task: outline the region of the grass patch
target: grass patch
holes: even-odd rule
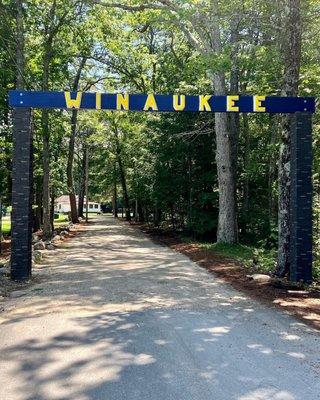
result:
[[[67,215],[63,214],[58,214],[58,218],[55,218],[54,221],[54,226],[57,227],[62,226],[60,225],[65,225],[69,222],[68,217]]]
[[[247,246],[239,244],[233,244],[235,245],[224,243],[215,243],[211,244],[209,243],[205,243],[201,245],[201,246],[206,249],[215,251],[216,252],[222,255],[241,260],[244,259],[252,259],[254,255],[254,250],[256,250],[252,247]]]
[[[54,222],[68,222],[68,216],[64,214],[58,214],[58,217],[54,219]]]
[[[11,222],[10,217],[4,217],[2,220],[2,233],[6,235],[10,235],[11,231]],[[58,218],[54,220],[54,225],[58,227],[61,225],[66,225],[64,224],[68,223],[68,216],[60,213]]]
[[[6,220],[2,220],[2,233],[8,235],[11,233],[11,223],[10,219],[4,219]]]
[[[235,244],[233,245],[225,243],[216,243],[212,244],[208,243],[203,243],[205,244],[200,244],[203,248],[214,251],[219,254],[223,256],[232,258],[242,263],[245,267],[250,268],[254,268],[257,272],[266,273],[271,273],[274,271],[276,264],[276,250],[264,250],[266,249],[252,247],[239,244]]]

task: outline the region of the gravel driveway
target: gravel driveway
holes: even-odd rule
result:
[[[40,282],[20,293],[16,292],[5,304],[5,311],[0,314],[0,400],[234,400],[320,400],[320,335],[307,326],[282,312],[249,299],[195,264],[183,255],[154,243],[140,232],[109,217],[99,217],[86,230],[57,251],[48,253],[45,265],[39,271]]]

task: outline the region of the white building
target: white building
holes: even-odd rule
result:
[[[67,213],[71,211],[69,196],[67,195],[63,195],[56,199],[55,204],[55,212],[58,213]],[[101,213],[101,207],[100,203],[89,201],[88,204],[88,212],[91,213]],[[86,199],[84,199],[84,214],[86,211]],[[78,196],[76,196],[76,201],[78,206]]]

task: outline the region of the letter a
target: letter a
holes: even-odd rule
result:
[[[212,96],[210,95],[200,95],[199,98],[199,111],[211,111],[211,106],[210,108],[209,100],[210,100]]]
[[[82,93],[83,92],[77,92],[76,97],[76,99],[71,99],[71,92],[64,92],[65,95],[66,107],[70,109],[79,109],[81,105]]]
[[[119,110],[129,110],[129,94],[117,94],[117,104],[116,109]]]
[[[183,111],[185,109],[186,101],[185,95],[173,95],[173,107],[175,111]]]
[[[153,94],[149,94],[148,96],[144,107],[144,111],[148,111],[150,109],[157,112],[158,108],[155,98]]]

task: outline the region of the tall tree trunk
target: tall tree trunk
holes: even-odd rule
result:
[[[67,184],[70,203],[71,215],[71,221],[74,223],[78,223],[78,213],[76,201],[76,196],[74,186],[73,168],[74,156],[75,139],[76,135],[78,110],[73,110],[71,117],[71,132],[70,136],[68,153],[67,168]],[[87,58],[83,57],[78,68],[73,84],[72,90],[75,92],[79,89],[79,83],[82,71],[85,65]]]
[[[116,165],[115,164],[114,169],[113,180],[114,178],[113,187],[113,195],[112,199],[113,213],[114,218],[118,218],[118,206],[117,189],[117,182],[116,169]]]
[[[52,235],[52,231],[50,207],[50,189],[51,191],[50,182],[50,142],[49,119],[49,110],[45,108],[42,112],[41,124],[43,137],[43,215],[43,235],[44,239],[49,239]],[[49,13],[49,23],[44,28],[45,30],[43,63],[42,88],[45,91],[49,89],[49,84],[50,66],[53,54],[52,50],[54,37],[58,32],[52,24],[55,16],[57,4],[56,0],[52,0],[51,7]]]
[[[50,143],[49,120],[49,109],[42,109],[42,115],[41,122],[43,138],[43,198],[42,202],[43,208],[43,235],[45,239],[49,239],[52,235],[51,217],[50,210]],[[52,49],[52,41],[48,41],[45,45],[43,68],[42,90],[48,90],[49,82],[49,74],[50,64]]]
[[[18,90],[24,88],[24,78],[25,60],[24,49],[25,45],[24,34],[24,29],[23,6],[23,0],[15,0],[16,16],[16,89]]]
[[[76,133],[77,119],[78,111],[73,109],[71,119],[71,134],[69,142],[68,158],[67,163],[67,183],[70,205],[71,215],[71,219],[72,223],[78,223],[79,221],[78,217],[78,213],[76,201],[76,196],[74,188],[73,168],[74,154],[75,139]]]
[[[127,189],[127,185],[125,173],[122,158],[120,140],[119,142],[118,130],[116,126],[114,129],[116,145],[116,156],[119,169],[119,172],[122,189],[123,193],[123,197],[125,208],[126,220],[129,221],[131,220],[130,205],[128,193]],[[123,208],[123,203],[122,205],[122,210]]]
[[[239,74],[238,57],[239,37],[238,26],[239,22],[236,16],[232,21],[233,25],[231,29],[231,43],[232,47],[231,56],[231,62],[232,64],[230,74],[230,93],[234,95],[239,94]],[[237,177],[238,151],[239,142],[240,122],[240,113],[233,112],[228,114],[230,119],[230,134],[232,154],[232,163],[234,178],[234,187],[235,191],[234,195],[236,200]]]
[[[279,229],[278,258],[277,268],[275,272],[277,276],[282,277],[289,273],[290,221],[290,140],[293,116],[289,115],[283,117],[281,141],[279,169],[279,215],[278,219]],[[299,75],[301,58],[301,41],[302,31],[300,5],[300,0],[282,0],[285,23],[285,28],[282,35],[284,41],[282,49],[282,53],[284,56],[284,77],[283,96],[297,96],[298,92]]]
[[[244,171],[243,194],[243,205],[242,210],[244,223],[243,224],[242,231],[244,235],[246,234],[248,221],[249,205],[249,177],[248,173],[250,158],[250,132],[249,127],[248,114],[244,113],[243,116],[243,131],[245,140],[244,149],[244,155],[243,159],[244,167]]]
[[[161,210],[158,205],[156,201],[154,208],[154,224],[156,227],[160,227],[159,226],[161,222],[162,213]],[[137,210],[138,208],[138,203],[137,205]]]
[[[235,186],[232,162],[232,150],[227,125],[227,115],[222,113],[217,113],[215,117],[216,143],[217,141],[216,158],[218,174],[219,196],[219,208],[217,242],[234,243],[238,242],[235,193]],[[217,95],[221,94],[216,91]]]
[[[53,193],[51,193],[50,206],[50,217],[51,227],[53,231],[54,229],[54,209],[55,197]]]
[[[139,216],[138,212],[139,206],[139,202],[137,198],[135,200],[134,216],[135,221],[138,222],[139,220]]]
[[[35,180],[35,201],[36,207],[34,211],[34,229],[35,231],[39,230],[42,224],[42,181],[40,176],[37,176]]]
[[[138,211],[137,209],[138,215],[138,221],[142,223],[145,222],[145,215],[144,208],[141,203],[142,202],[138,202]]]
[[[82,218],[84,218],[83,209],[84,211],[84,201],[85,195],[86,177],[86,145],[83,145],[83,153],[81,162],[82,166],[81,171],[81,178],[79,194],[78,203],[78,216]]]
[[[228,127],[228,117],[226,113],[215,113],[215,120],[216,146],[216,157],[218,177],[219,193],[219,208],[217,242],[236,243],[238,240],[238,233],[236,209],[236,201],[235,197],[236,189],[235,176],[233,160],[233,144]],[[214,54],[220,55],[222,48],[218,14],[217,12],[219,5],[217,0],[211,0],[212,8],[212,43]],[[215,95],[226,95],[225,73],[221,70],[213,71],[213,86]]]
[[[278,129],[279,125],[277,116],[274,113],[269,115],[271,137],[270,139],[271,151],[269,159],[268,177],[269,209],[269,225],[271,230],[275,226],[277,219],[277,201],[276,197],[274,193],[274,184],[277,180],[277,170],[278,172],[277,164],[275,159],[273,150],[278,140]]]
[[[119,171],[121,184],[123,193],[123,197],[125,208],[125,210],[126,220],[129,221],[131,220],[130,207],[129,199],[125,174],[121,156],[120,155],[117,157],[118,161]],[[123,205],[122,208],[123,210]]]
[[[42,116],[41,121],[43,137],[43,176],[42,195],[43,217],[43,235],[45,239],[49,239],[52,235],[51,217],[50,208],[50,145],[49,122],[49,114],[47,109],[42,110]]]

